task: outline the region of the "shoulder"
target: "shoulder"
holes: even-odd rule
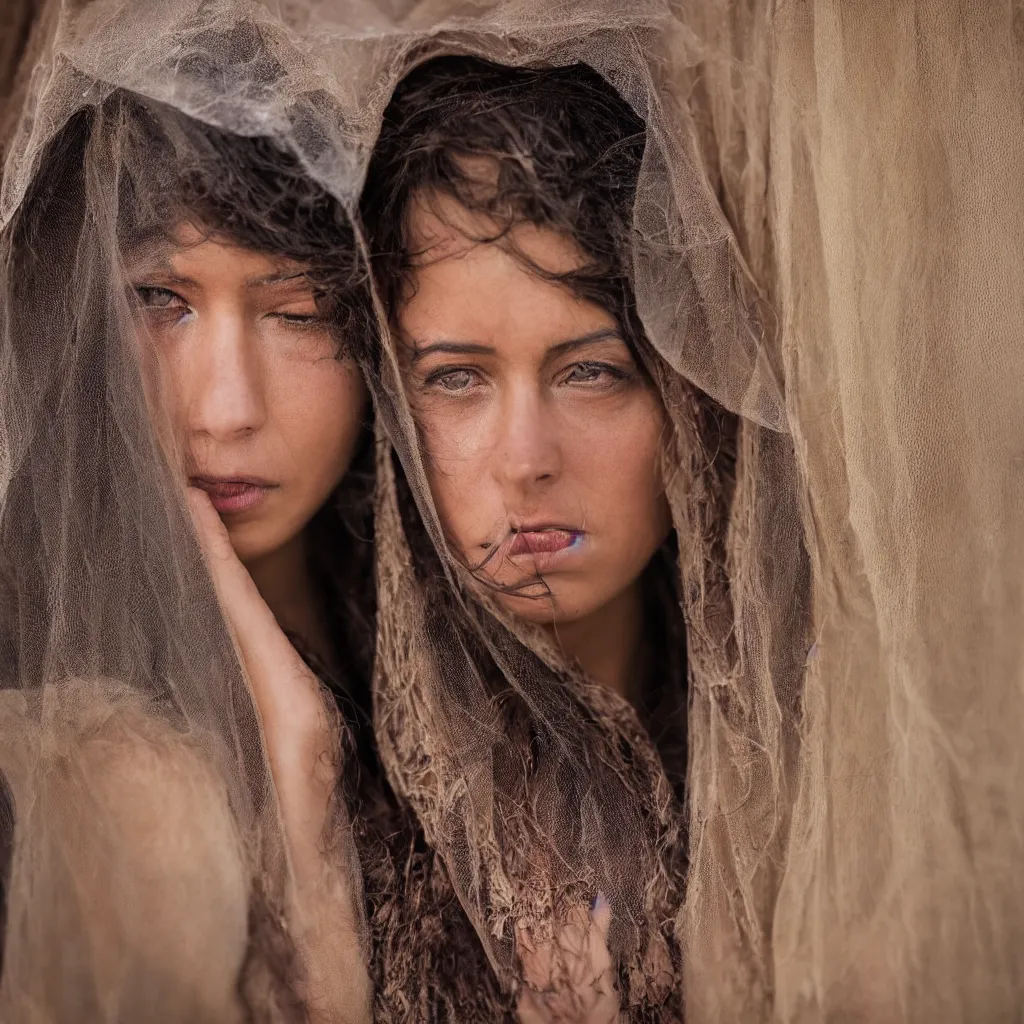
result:
[[[4,986],[8,997],[47,1001],[50,985],[47,949],[55,943],[68,952],[66,963],[79,965],[66,980],[86,1001],[116,997],[135,1007],[135,1019],[151,1019],[157,1007],[179,1006],[185,1019],[208,1016],[229,1021],[237,1017],[237,981],[247,947],[249,878],[225,783],[195,737],[176,727],[152,705],[117,684],[73,681],[29,697],[0,694],[0,764],[11,790],[15,822],[8,905],[8,936]],[[21,740],[6,747],[12,729],[21,724]]]

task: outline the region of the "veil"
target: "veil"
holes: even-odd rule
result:
[[[298,157],[292,135],[323,147],[312,114],[328,115],[329,98],[312,88],[277,94],[272,85],[289,79],[273,50],[286,33],[242,10],[97,3],[44,11],[16,77],[27,96],[8,140],[0,202],[0,742],[3,925],[0,1019],[13,1021],[306,1020],[302,982],[307,967],[290,932],[291,871],[257,712],[196,539],[172,455],[174,440],[159,408],[159,370],[140,336],[126,265],[141,234],[170,230],[175,187],[226,175],[214,133],[261,137]],[[208,95],[235,77],[241,87],[258,64],[263,100],[240,103],[242,118],[209,109]],[[335,851],[341,868],[356,862],[342,802],[338,804]],[[337,256],[340,271],[349,269],[354,252]]]
[[[783,882],[774,915],[775,1013],[781,1019],[963,1020],[1016,1018],[1021,1004],[1024,892],[1016,870],[1022,848],[1022,692],[1021,569],[1024,511],[1020,493],[1022,331],[1014,312],[1022,292],[1020,177],[1024,147],[1020,126],[1022,41],[1019,7],[961,10],[925,2],[879,8],[818,2],[776,11],[771,153],[772,194],[787,401],[802,479],[800,508],[812,568],[813,630],[803,691],[803,740]]]
[[[610,936],[623,993],[638,1020],[658,1010],[658,939],[678,948],[687,1020],[1012,1020],[1020,1007],[1021,887],[1012,874],[1021,850],[1020,657],[1019,334],[1007,295],[1019,295],[1020,23],[1014,8],[967,14],[921,2],[890,11],[825,1],[806,4],[567,4],[419,5],[406,12],[385,63],[387,82],[436,53],[469,53],[511,64],[588,62],[646,119],[647,145],[634,214],[633,283],[647,338],[672,372],[661,388],[676,429],[680,473],[670,480],[689,661],[687,818],[681,825],[666,810],[661,779],[627,717],[470,599],[438,524],[390,346],[375,367],[378,414],[399,459],[380,461],[377,737],[395,788],[414,805],[501,977],[516,973],[510,920],[552,925],[566,904],[608,883],[618,928]],[[529,756],[488,685],[488,665],[526,710]],[[688,865],[680,902],[663,856],[683,825]],[[417,517],[439,559],[416,551]],[[630,743],[635,759],[625,771],[613,739]]]
[[[688,664],[686,813],[677,813],[660,760],[631,715],[466,596],[459,566],[444,544],[390,349],[371,367],[378,417],[376,736],[391,786],[417,818],[501,985],[516,984],[515,921],[550,930],[567,908],[604,891],[614,911],[610,945],[635,1019],[660,1013],[681,990],[688,1021],[1013,1020],[1022,1001],[1022,733],[1020,325],[1021,22],[1013,4],[975,10],[917,0],[888,7],[814,0],[802,4],[495,0],[295,0],[158,3],[95,0],[46,8],[16,78],[25,100],[4,141],[0,323],[0,762],[13,812],[0,1016],[16,1020],[231,1019],[239,976],[244,1013],[270,1019],[294,1016],[281,833],[252,702],[145,406],[115,243],[119,140],[115,125],[78,162],[58,148],[118,88],[231,133],[272,137],[354,213],[384,106],[403,73],[436,53],[473,53],[505,64],[590,63],[645,119],[648,140],[636,199],[632,278],[645,334],[668,370],[661,385],[675,428],[679,472],[670,478]],[[160,893],[168,829],[209,869]],[[145,780],[190,795],[187,813],[154,816]],[[169,935],[215,933],[217,954],[191,962]],[[506,734],[491,678],[514,694],[522,732]],[[93,890],[97,862],[127,872],[107,897]],[[152,877],[121,854],[153,837]],[[53,186],[46,170],[64,158],[73,186]],[[537,739],[530,775],[517,755],[524,734]],[[59,957],[44,943],[65,934]]]
[[[675,430],[665,477],[680,549],[675,583],[686,621],[689,683],[664,676],[658,688],[671,695],[657,729],[670,746],[689,748],[689,794],[684,806],[658,749],[629,706],[582,678],[534,636],[521,633],[468,593],[464,568],[447,548],[425,479],[420,448],[390,343],[368,369],[379,419],[399,458],[394,462],[386,446],[378,463],[378,643],[375,709],[378,742],[394,788],[413,806],[506,988],[515,987],[520,972],[515,930],[525,925],[544,940],[599,892],[608,899],[613,917],[609,940],[619,991],[632,1019],[680,1019],[684,997],[690,1013],[751,1019],[768,1014],[771,986],[771,917],[785,838],[808,619],[808,575],[799,522],[797,479],[768,292],[751,267],[755,258],[770,266],[766,240],[749,225],[754,242],[746,251],[729,215],[754,219],[746,177],[766,156],[766,125],[716,121],[711,86],[749,89],[753,113],[766,114],[767,68],[739,62],[659,4],[633,4],[628,12],[585,2],[555,9],[498,3],[483,11],[440,16],[426,4],[411,11],[402,25],[421,34],[398,34],[386,61],[390,84],[431,55],[467,53],[510,65],[587,63],[608,80],[646,122],[646,148],[637,188],[631,260],[637,310],[656,360],[656,381]]]

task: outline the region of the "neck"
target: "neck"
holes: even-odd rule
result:
[[[584,618],[550,626],[551,634],[563,653],[577,662],[590,679],[634,703],[638,700],[641,693],[645,655],[644,603],[641,581],[637,580],[634,584],[607,604]]]
[[[304,530],[280,548],[245,564],[262,597],[270,608],[282,629],[299,635],[316,656],[329,666],[333,664],[331,646],[322,619],[322,614],[309,568],[306,536]]]

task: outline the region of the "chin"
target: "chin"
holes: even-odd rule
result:
[[[582,595],[565,592],[556,586],[551,588],[552,593],[532,598],[502,595],[499,599],[505,611],[517,618],[538,625],[552,625],[567,624],[586,617],[605,603],[591,595]]]
[[[228,532],[229,538],[236,555],[243,564],[257,561],[281,547],[283,543],[267,529],[261,529],[255,524],[243,524],[233,529],[229,527]]]

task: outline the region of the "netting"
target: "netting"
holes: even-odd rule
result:
[[[380,1017],[425,1019],[448,999],[470,1021],[510,1013],[521,970],[516,925],[546,934],[600,890],[611,903],[610,949],[624,1006],[637,1018],[714,1020],[1014,1020],[1020,1001],[1021,694],[1019,306],[1021,19],[1014,4],[978,11],[947,5],[640,3],[130,3],[98,1],[66,7],[33,39],[24,113],[9,139],[0,204],[4,262],[0,436],[3,604],[1,762],[15,819],[1,997],[5,1019],[219,1019],[297,1014],[281,836],[257,720],[144,394],[118,233],[119,181],[142,152],[110,105],[121,89],[161,117],[274,140],[354,216],[383,113],[398,81],[430,56],[462,52],[509,65],[588,64],[613,85],[647,126],[630,255],[635,302],[672,430],[675,473],[668,474],[688,667],[686,719],[669,724],[688,744],[685,805],[635,710],[585,679],[473,589],[443,537],[391,337],[370,361],[378,414],[376,738],[392,787],[407,807],[395,856],[362,839]],[[112,865],[117,883],[96,894],[97,863]],[[202,870],[175,876],[181,847]],[[166,792],[159,809],[134,793]]]

